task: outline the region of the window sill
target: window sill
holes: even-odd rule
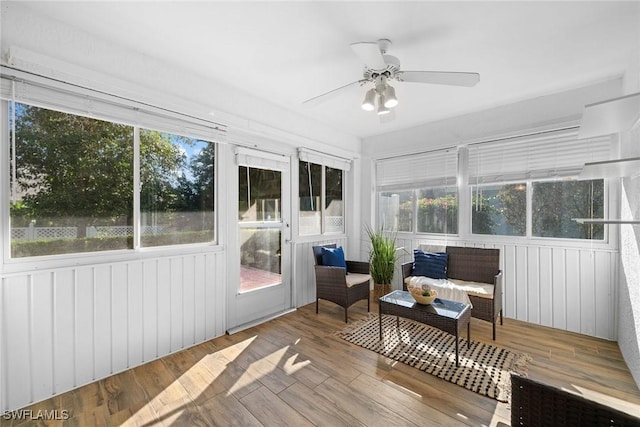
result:
[[[62,268],[77,267],[110,264],[140,260],[161,258],[191,254],[220,252],[224,251],[224,247],[218,244],[192,244],[146,248],[135,250],[102,251],[96,252],[54,255],[34,257],[15,258],[5,260],[0,270],[0,274],[13,274]]]
[[[573,218],[573,220],[580,224],[629,224],[636,225],[640,224],[640,220],[631,220],[609,219],[601,219],[579,218]]]

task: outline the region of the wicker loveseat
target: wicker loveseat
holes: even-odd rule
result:
[[[499,267],[500,249],[447,246],[445,250],[448,255],[446,274],[448,280],[467,292],[472,305],[471,316],[487,321],[492,323],[494,341],[496,337],[496,320],[500,317],[500,324],[503,324],[502,301],[502,273]],[[407,289],[407,278],[412,277],[413,262],[402,263],[403,288]]]
[[[584,427],[593,426],[640,426],[640,418],[631,415],[567,391],[523,377],[511,374],[511,426],[537,426],[544,427],[548,426],[569,427],[580,426]]]

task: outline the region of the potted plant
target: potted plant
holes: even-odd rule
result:
[[[376,300],[387,293],[391,292],[391,285],[394,275],[396,262],[399,258],[396,246],[396,234],[385,233],[382,229],[374,229],[367,225],[366,230],[371,244],[369,259],[370,269],[370,273],[374,282],[374,297]]]

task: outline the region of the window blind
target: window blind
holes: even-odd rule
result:
[[[547,132],[531,135],[475,144],[468,146],[468,170],[469,184],[475,184],[518,181],[530,179],[541,179],[557,177],[565,177],[577,175],[583,167],[584,163],[609,159],[612,146],[611,136],[582,139],[577,138],[578,128],[570,129]]]
[[[248,166],[248,167],[264,169],[280,171],[289,171],[290,159],[288,156],[270,153],[241,147],[237,147],[235,150],[236,160],[238,166]]]
[[[350,171],[351,165],[351,160],[329,155],[307,150],[307,149],[300,148],[298,151],[299,156],[299,160],[303,161],[323,165],[335,169],[339,169],[345,171]]]
[[[147,104],[63,82],[2,67],[2,75],[0,81],[0,99],[12,101],[72,114],[128,125],[136,126],[216,142],[224,138],[226,129],[224,125],[186,114]]]
[[[446,149],[377,160],[376,165],[376,184],[378,191],[398,190],[430,187],[457,186],[457,148]]]

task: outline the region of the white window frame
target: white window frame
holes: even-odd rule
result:
[[[413,195],[413,218],[411,231],[396,231],[405,235],[430,236],[437,238],[457,237],[461,235],[461,195],[458,176],[459,164],[459,147],[447,147],[409,155],[377,159],[376,164],[376,181],[375,202],[378,227],[383,226],[380,222],[381,212],[380,198],[381,194],[395,191],[402,192],[412,191]],[[432,189],[450,189],[455,189],[458,205],[458,233],[435,233],[418,231],[418,191]]]
[[[552,178],[533,180],[521,180],[505,182],[497,182],[480,184],[479,187],[486,186],[517,184],[525,184],[526,188],[526,226],[525,235],[483,234],[473,233],[473,222],[472,211],[468,216],[467,220],[469,224],[469,233],[474,239],[481,238],[506,239],[514,239],[520,241],[537,241],[578,242],[591,242],[595,244],[605,244],[609,243],[609,236],[608,227],[605,223],[604,230],[603,239],[589,239],[536,236],[533,235],[533,186],[535,183],[548,182],[564,182],[568,180],[574,181],[578,181],[578,176],[572,176],[561,178]],[[606,219],[609,215],[610,205],[610,181],[604,178],[604,194],[603,198],[604,216]],[[475,184],[468,186],[469,201],[471,201],[474,195]],[[588,181],[597,180],[599,178],[588,179]]]
[[[0,127],[0,191],[0,219],[3,238],[0,247],[0,256],[6,271],[18,271],[34,264],[41,266],[60,266],[86,259],[87,264],[99,257],[100,261],[118,260],[136,253],[151,257],[163,252],[175,252],[178,247],[181,253],[197,253],[214,248],[221,250],[219,243],[219,157],[219,146],[226,130],[224,125],[190,115],[73,85],[3,67],[0,82],[0,111],[2,115]],[[15,258],[10,257],[11,238],[9,205],[10,193],[10,132],[8,124],[9,104],[13,101],[47,109],[132,126],[134,131],[133,152],[133,183],[134,187],[133,212],[134,248],[108,251],[84,252]],[[215,144],[214,153],[215,182],[214,205],[214,229],[212,240],[208,242],[140,248],[140,207],[139,198],[140,180],[139,131],[141,127],[208,141]],[[21,90],[16,90],[17,85],[22,85]]]
[[[554,237],[545,237],[533,236],[533,183],[558,181],[570,179],[577,180],[584,163],[609,158],[614,150],[616,141],[610,136],[581,140],[577,139],[578,129],[575,125],[556,130],[549,130],[491,141],[486,141],[468,145],[464,151],[466,168],[462,188],[466,188],[467,200],[469,211],[466,219],[469,236],[476,240],[513,241],[534,241],[542,243],[559,243],[570,246],[583,246],[587,244],[600,247],[611,247],[613,237],[609,225],[604,225],[604,239],[600,240]],[[472,233],[472,199],[474,186],[511,184],[526,183],[526,236],[519,236],[476,234]],[[493,162],[490,166],[491,171],[485,176],[482,172],[483,165],[478,151],[484,147],[489,148],[489,152],[500,151],[508,160],[501,159],[505,166],[505,171],[498,171],[499,163]],[[608,217],[615,208],[611,205],[612,181],[604,178],[604,216]],[[525,162],[529,155],[533,155],[533,169],[528,169],[517,161]],[[553,146],[557,153],[545,152],[544,147]],[[546,158],[555,166],[545,169],[544,162]],[[503,150],[503,144],[513,147],[514,151]],[[565,145],[558,145],[557,141],[561,141]],[[475,149],[476,153],[469,153]]]
[[[320,233],[308,234],[301,234],[299,225],[297,236],[301,238],[306,238],[314,236],[339,236],[347,234],[347,216],[348,212],[347,203],[348,197],[347,192],[346,179],[351,168],[351,160],[318,152],[304,148],[298,148],[298,166],[295,170],[299,170],[300,161],[321,166],[321,181],[320,212],[321,218]],[[342,171],[341,189],[342,193],[342,203],[343,231],[331,232],[327,231],[326,220],[326,168],[328,167]],[[300,206],[300,198],[299,177],[298,175],[296,185],[298,194],[296,196],[297,211],[298,215],[296,220],[299,224]]]

